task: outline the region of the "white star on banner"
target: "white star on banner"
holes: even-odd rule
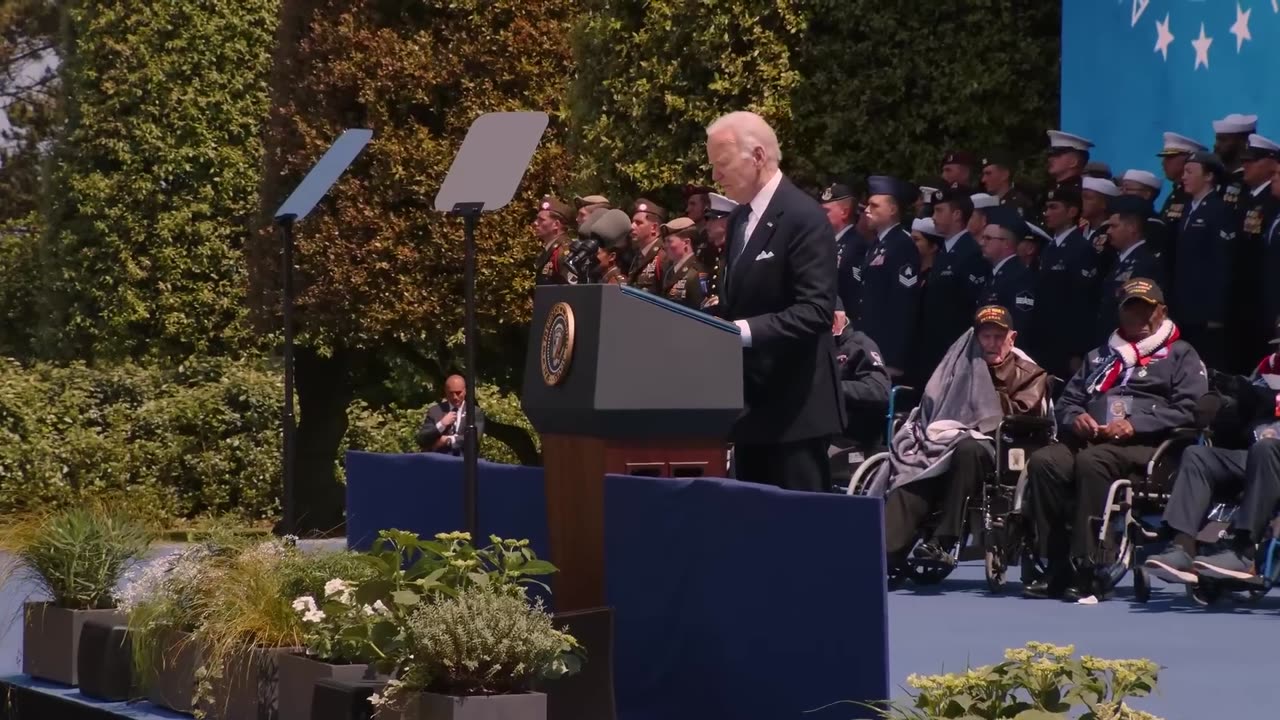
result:
[[[1131,27],[1136,26],[1138,21],[1149,5],[1150,0],[1133,0],[1131,12]]]
[[[1164,61],[1167,61],[1168,51],[1169,46],[1175,38],[1169,29],[1170,21],[1168,12],[1163,22],[1156,21],[1156,25],[1158,36],[1154,51],[1162,53]]]
[[[1190,41],[1196,52],[1195,64],[1193,70],[1198,68],[1203,64],[1207,70],[1209,67],[1209,50],[1213,40],[1212,38],[1206,36],[1205,27],[1204,22],[1201,25],[1199,38]]]
[[[1280,0],[1271,0],[1271,4],[1273,8],[1273,12],[1280,13]]]
[[[1235,24],[1231,26],[1230,33],[1236,36],[1237,40],[1237,52],[1239,53],[1244,42],[1252,39],[1248,25],[1249,20],[1252,10],[1243,10],[1237,2],[1237,16]]]

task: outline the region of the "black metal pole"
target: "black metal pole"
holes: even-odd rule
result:
[[[476,362],[476,346],[478,342],[475,313],[475,288],[476,254],[474,233],[482,208],[482,204],[468,204],[454,209],[464,218],[464,295],[465,369],[466,392],[464,404],[465,421],[464,434],[464,517],[474,542],[479,543],[478,504],[478,440],[475,424]]]
[[[282,413],[283,438],[282,443],[282,490],[283,516],[281,526],[281,534],[296,534],[297,526],[294,472],[296,430],[294,408],[294,371],[293,272],[293,259],[294,243],[293,228],[294,216],[279,217],[283,238],[282,316],[284,340],[283,360],[284,364],[284,399]]]

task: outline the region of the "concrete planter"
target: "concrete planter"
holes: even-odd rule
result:
[[[380,710],[376,716],[377,720],[547,720],[547,697],[541,693],[529,693],[505,695],[459,697],[422,692],[410,696],[402,709],[397,711]]]
[[[24,606],[24,624],[22,669],[24,673],[33,677],[73,686],[78,684],[77,659],[81,632],[85,622],[92,618],[118,619],[121,615],[115,610],[73,610],[56,607],[46,602],[30,602]]]
[[[368,666],[364,664],[329,664],[298,654],[283,654],[278,656],[278,693],[279,720],[312,720],[311,710],[316,685],[319,681],[330,679],[353,682],[363,679]]]
[[[146,680],[148,699],[152,704],[184,714],[194,714],[195,672],[201,661],[198,649],[188,633],[177,631],[167,631],[162,635],[157,655],[154,659]]]

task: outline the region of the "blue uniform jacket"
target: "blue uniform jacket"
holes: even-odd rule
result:
[[[862,268],[862,290],[856,328],[870,337],[880,349],[886,365],[901,370],[905,370],[908,351],[916,329],[918,303],[921,288],[919,252],[909,234],[899,225],[886,232],[883,237],[866,255]]]

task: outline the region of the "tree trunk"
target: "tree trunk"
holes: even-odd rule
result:
[[[329,357],[320,356],[313,348],[299,347],[296,352],[295,367],[299,413],[296,440],[295,489],[298,535],[308,535],[340,533],[345,527],[344,515],[345,497],[344,488],[337,480],[335,462],[340,445],[348,426],[347,411],[354,398],[354,384],[351,371],[356,350],[338,349]]]

